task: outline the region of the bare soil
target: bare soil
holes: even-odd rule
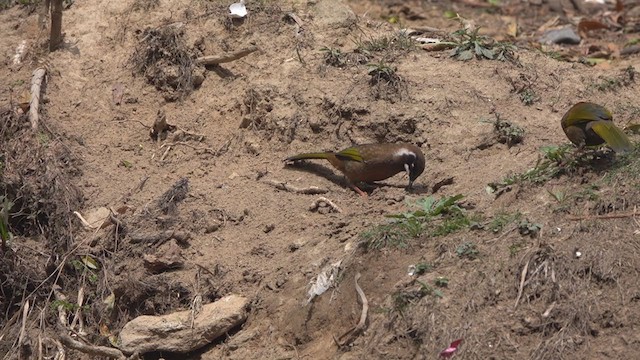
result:
[[[247,19],[230,21],[227,2],[168,0],[99,1],[73,1],[63,14],[64,48],[48,55],[36,5],[14,5],[0,12],[0,44],[5,60],[1,72],[0,106],[14,110],[36,67],[47,67],[41,129],[33,135],[25,115],[6,112],[3,139],[3,191],[41,201],[19,205],[42,217],[12,216],[10,224],[14,237],[3,261],[0,349],[6,360],[25,356],[16,345],[26,299],[32,306],[27,325],[31,348],[37,350],[38,338],[55,338],[54,281],[71,304],[78,304],[78,290],[84,291],[85,339],[104,347],[126,322],[141,314],[162,314],[190,308],[197,297],[208,303],[233,292],[252,299],[248,321],[225,338],[186,357],[193,359],[432,359],[453,340],[463,338],[457,359],[640,359],[640,225],[633,213],[640,202],[635,157],[621,168],[618,157],[601,167],[584,169],[540,184],[514,184],[499,196],[487,193],[487,185],[536,166],[542,146],[567,144],[559,119],[577,101],[594,101],[611,109],[620,127],[640,121],[640,89],[634,69],[640,69],[640,57],[609,52],[604,63],[593,67],[575,60],[595,46],[620,48],[639,34],[614,27],[590,31],[580,45],[551,48],[565,55],[565,62],[537,49],[538,28],[558,15],[560,24],[576,23],[576,16],[602,17],[603,8],[572,9],[570,2],[530,3],[504,0],[499,8],[487,8],[484,2],[309,1],[303,2],[250,1]],[[326,162],[308,162],[300,166],[284,166],[282,159],[299,152],[341,149],[355,143],[403,141],[420,145],[427,158],[427,168],[412,191],[406,191],[407,178],[399,175],[368,189],[369,199],[360,198]],[[461,206],[483,226],[465,228],[444,236],[418,236],[396,246],[367,247],[366,235],[388,220],[385,215],[409,212],[416,201],[427,196],[442,197],[464,194]],[[415,45],[405,46],[397,30],[430,26],[449,34],[462,26],[442,15],[450,9],[482,26],[482,34],[517,44],[516,61],[455,60],[446,51],[426,51]],[[326,265],[342,260],[337,285],[307,304],[309,284]],[[353,281],[356,274],[369,303],[368,327],[348,346],[338,347],[335,340],[358,323],[361,308]],[[98,207],[113,208],[120,224],[86,231],[73,211],[85,214]],[[524,129],[522,142],[515,144],[498,142],[492,123],[497,116]],[[195,57],[235,52],[255,45],[259,50],[241,59],[205,68],[194,63]],[[393,81],[372,82],[368,62],[396,68]],[[174,128],[155,140],[149,135],[159,114]],[[29,51],[21,66],[11,65],[15,47],[26,39]],[[632,29],[640,3],[625,2],[626,29]],[[173,257],[175,269],[154,268],[148,256]],[[280,182],[296,188],[320,187],[325,194],[304,194],[275,187]],[[309,208],[322,195],[342,211]],[[151,237],[167,230],[188,236],[154,241]],[[409,265],[430,264],[425,274],[408,276]],[[99,269],[91,272],[81,267],[85,255],[97,261]],[[390,38],[380,50],[362,51],[369,43]],[[323,47],[340,50],[341,61],[329,58]],[[518,223],[540,226],[530,237]],[[515,39],[506,35],[515,21],[521,30]],[[521,215],[494,229],[491,224],[515,214]],[[186,358],[169,354],[147,354],[145,358]],[[44,352],[55,353],[55,344],[45,341]],[[463,254],[464,244],[472,244],[477,253]],[[68,358],[92,358],[70,350]],[[103,301],[115,294],[114,310]],[[523,100],[525,88],[532,96],[532,105]],[[297,14],[302,27],[288,13]]]

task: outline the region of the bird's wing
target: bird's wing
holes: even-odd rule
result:
[[[352,147],[341,151],[335,154],[337,158],[341,159],[342,160],[347,160],[360,162],[364,162],[364,159],[360,152],[354,147]]]
[[[614,151],[619,152],[627,152],[632,149],[632,145],[629,139],[625,133],[610,121],[595,121],[590,124],[592,130],[604,140]]]

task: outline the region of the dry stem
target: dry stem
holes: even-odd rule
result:
[[[213,55],[200,57],[196,59],[196,64],[203,65],[216,65],[222,63],[231,62],[246,56],[258,50],[258,47],[254,46],[235,52],[221,55]]]

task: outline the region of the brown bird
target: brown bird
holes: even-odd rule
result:
[[[612,120],[612,115],[607,109],[600,105],[588,102],[579,102],[569,109],[563,117],[561,121],[561,125],[566,135],[572,143],[581,148],[588,146],[594,146],[606,143],[610,147],[617,152],[626,152],[632,150],[632,145],[625,133],[615,125]]]
[[[337,169],[344,174],[350,186],[359,194],[366,197],[366,193],[355,185],[359,182],[368,183],[386,179],[400,172],[406,171],[409,176],[409,188],[411,188],[416,178],[422,174],[425,168],[425,157],[420,148],[412,144],[402,143],[375,143],[352,146],[339,152],[332,151],[312,153],[304,153],[286,158],[284,162],[296,161],[306,159],[326,159]]]

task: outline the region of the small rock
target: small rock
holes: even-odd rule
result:
[[[239,334],[234,336],[228,341],[227,346],[232,350],[234,350],[238,348],[245,343],[255,338],[260,334],[258,330],[254,330],[252,331],[244,331]]]
[[[331,28],[342,27],[346,27],[355,22],[357,18],[355,14],[346,1],[340,0],[324,0],[316,2],[313,8],[314,20],[318,24],[327,26]]]
[[[581,40],[580,36],[570,27],[567,27],[559,29],[552,29],[548,30],[540,37],[539,42],[546,44],[579,44]]]
[[[157,273],[173,269],[181,268],[184,264],[181,253],[183,252],[174,239],[168,243],[160,247],[160,248],[156,254],[145,254],[143,257],[145,267],[152,273]]]
[[[205,74],[206,74],[204,67],[197,67],[193,69],[192,74],[192,79],[193,87],[195,88],[199,88],[203,82],[205,78]]]
[[[246,148],[249,153],[255,155],[259,155],[260,153],[260,145],[256,142],[252,142],[254,141],[250,142],[247,142],[245,145]]]
[[[273,224],[268,224],[268,226],[267,224],[263,230],[264,233],[268,233],[274,230],[275,229],[275,225]]]
[[[205,230],[205,233],[211,233],[216,231],[221,227],[221,223],[219,222],[208,224]]]
[[[248,304],[248,299],[237,295],[229,295],[215,302],[204,305],[192,321],[192,310],[187,310],[161,316],[150,316],[146,315],[140,316],[127,323],[120,332],[120,348],[124,351],[130,353],[137,352],[141,354],[154,351],[162,351],[180,353],[187,353],[203,347],[244,322],[247,317],[246,308]]]

